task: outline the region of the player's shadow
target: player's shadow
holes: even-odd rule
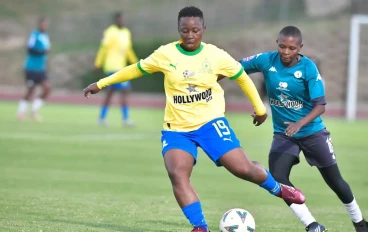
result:
[[[49,219],[49,221],[54,222],[68,224],[84,226],[88,227],[92,227],[101,229],[105,229],[113,231],[126,232],[148,231],[153,232],[167,232],[167,230],[155,229],[151,229],[147,230],[146,228],[139,228],[139,224],[143,224],[147,225],[147,222],[137,222],[137,227],[133,227],[120,225],[103,223],[84,222],[80,221],[65,220],[57,219]],[[152,223],[157,223],[156,221],[152,221]]]

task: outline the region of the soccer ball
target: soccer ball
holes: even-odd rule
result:
[[[220,232],[255,232],[255,221],[252,215],[247,211],[243,209],[238,208],[234,208],[227,211],[222,217],[220,223],[220,227],[219,225]]]

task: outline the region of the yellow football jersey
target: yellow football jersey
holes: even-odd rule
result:
[[[138,58],[136,56],[132,47],[131,35],[130,31],[126,28],[119,28],[115,25],[112,25],[105,30],[101,45],[95,60],[95,66],[99,68],[102,67],[105,73],[115,72],[127,66],[127,62],[134,63],[138,62]]]
[[[162,46],[147,58],[138,63],[139,69],[145,74],[150,74],[156,72],[160,72],[164,73],[164,85],[166,96],[166,103],[164,125],[164,130],[181,131],[192,131],[197,129],[206,123],[218,117],[224,116],[225,110],[225,104],[224,91],[217,81],[218,74],[235,79],[243,73],[243,69],[239,62],[232,58],[229,54],[213,45],[204,43],[201,44],[200,48],[193,52],[189,52],[182,49],[179,41]]]

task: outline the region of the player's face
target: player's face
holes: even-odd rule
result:
[[[280,35],[277,41],[278,47],[278,52],[280,55],[282,63],[286,66],[290,66],[294,65],[297,61],[297,59],[299,52],[303,45],[301,43],[300,38],[297,37],[287,36]]]
[[[47,25],[48,27],[47,22],[46,20],[43,20],[39,22],[39,30],[42,31],[46,31],[47,29]]]
[[[184,17],[179,20],[179,23],[178,28],[181,39],[183,43],[182,44],[185,49],[186,50],[190,51],[194,51],[200,47],[203,35],[204,32],[206,28],[203,24],[203,22],[201,18],[197,17]]]
[[[120,16],[116,18],[116,25],[121,28],[122,27],[124,26],[124,20],[123,16]]]

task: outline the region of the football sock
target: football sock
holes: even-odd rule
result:
[[[27,101],[23,99],[21,100],[20,100],[18,108],[18,113],[21,114],[25,112],[27,110],[28,106],[28,101]]]
[[[102,106],[99,119],[102,120],[104,120],[106,117],[108,110],[108,106],[104,105],[105,106]]]
[[[126,121],[129,119],[129,107],[127,106],[122,106],[121,109],[123,117],[123,120]]]
[[[281,187],[280,183],[276,182],[272,175],[271,174],[268,170],[266,170],[267,174],[267,178],[265,182],[259,185],[261,187],[265,189],[271,193],[271,194],[276,195],[281,191]]]
[[[291,204],[290,207],[291,209],[294,213],[299,219],[306,227],[310,225],[311,223],[316,222],[316,219],[314,218],[305,204]]]
[[[208,228],[204,215],[202,211],[201,203],[199,202],[195,202],[191,204],[182,208],[182,210],[184,214],[191,224],[195,227],[202,227],[207,229]]]
[[[39,110],[44,104],[44,100],[40,98],[36,98],[33,102],[32,107],[32,111],[35,112]]]
[[[355,199],[354,197],[354,199],[351,203],[347,204],[344,204],[344,205],[350,216],[352,221],[355,223],[357,223],[363,220],[362,212],[361,211]]]

